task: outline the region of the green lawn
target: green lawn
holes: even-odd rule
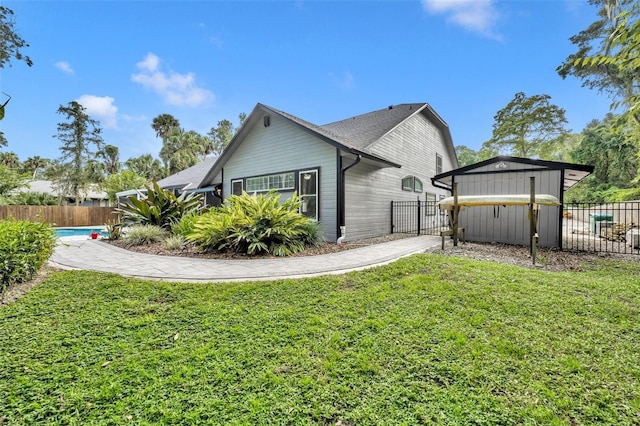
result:
[[[604,262],[589,266],[585,272],[555,273],[435,255],[416,255],[380,268],[339,276],[269,282],[213,284],[160,283],[90,272],[59,272],[18,301],[0,309],[0,424],[285,424],[289,425],[542,424],[640,424],[640,263]]]

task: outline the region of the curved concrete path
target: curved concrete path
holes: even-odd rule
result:
[[[101,241],[88,239],[84,237],[62,237],[49,262],[54,266],[69,269],[80,269],[115,273],[123,275],[157,280],[199,282],[228,281],[266,280],[307,277],[343,273],[355,270],[360,270],[388,263],[409,255],[421,252],[440,244],[440,238],[433,236],[422,236],[402,239],[325,255],[245,260],[226,260],[163,256],[136,253],[122,249]]]

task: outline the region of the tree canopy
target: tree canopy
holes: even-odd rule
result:
[[[14,12],[10,9],[0,5],[0,68],[4,68],[7,65],[11,66],[10,62],[12,58],[20,61],[24,61],[29,67],[33,65],[32,60],[27,56],[22,54],[22,49],[30,46],[14,31],[15,19]]]
[[[564,127],[567,122],[564,109],[550,103],[550,96],[545,94],[541,95],[526,96],[523,92],[515,93],[514,99],[494,116],[494,121],[492,138],[483,144],[482,149],[503,154],[509,154],[522,157],[530,157],[545,158],[553,149],[554,145],[559,144],[568,132]]]
[[[80,205],[82,193],[87,191],[88,184],[92,181],[87,165],[90,161],[95,160],[96,152],[102,148],[103,142],[101,135],[100,123],[87,115],[83,106],[74,100],[67,105],[58,107],[57,113],[63,115],[67,121],[58,123],[57,127],[58,133],[53,136],[62,142],[61,151],[60,169],[61,173],[58,180],[64,182],[64,185],[75,199],[76,205]],[[92,150],[93,145],[96,151]]]
[[[611,104],[613,109],[623,106],[625,110],[622,118],[640,127],[640,7],[636,0],[590,0],[591,4],[599,7],[599,19],[577,35],[569,39],[578,47],[578,51],[568,56],[564,63],[558,67],[557,71],[563,78],[572,75],[582,80],[584,86],[607,93],[615,101]]]

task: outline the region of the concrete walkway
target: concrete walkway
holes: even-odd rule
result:
[[[245,260],[225,260],[162,256],[136,253],[119,248],[102,241],[88,239],[84,237],[62,237],[49,262],[54,266],[66,269],[80,269],[116,273],[121,275],[160,280],[194,282],[229,281],[266,280],[307,277],[331,274],[339,274],[355,270],[360,270],[389,263],[403,257],[440,245],[440,237],[430,236],[422,236],[402,239],[325,255]]]

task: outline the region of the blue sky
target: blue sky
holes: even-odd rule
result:
[[[52,136],[63,117],[56,113],[58,107],[75,100],[84,105],[91,116],[102,124],[104,142],[119,147],[121,160],[148,153],[158,156],[161,145],[150,125],[154,117],[167,112],[179,120],[182,128],[206,134],[222,118],[237,122],[238,113],[251,111],[258,101],[320,125],[400,103],[428,102],[448,124],[455,144],[478,149],[491,135],[494,115],[519,93],[551,95],[551,102],[565,109],[571,131],[578,132],[593,118],[604,118],[611,100],[584,87],[575,79],[562,80],[554,70],[576,48],[567,40],[597,19],[597,9],[582,1],[418,0],[414,1],[3,1],[16,15],[15,29],[31,46],[22,52],[32,57],[33,68],[16,61],[0,71],[0,89],[12,96],[0,128],[9,142],[4,151],[15,151],[22,161],[31,155],[58,159],[60,142]]]

